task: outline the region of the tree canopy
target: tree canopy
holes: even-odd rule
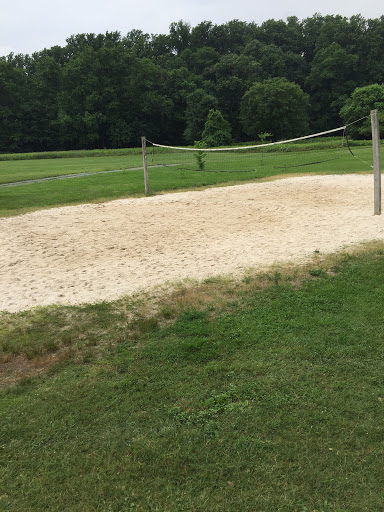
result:
[[[0,152],[11,152],[132,146],[139,145],[141,135],[164,144],[190,144],[201,139],[210,109],[218,110],[230,125],[234,141],[244,141],[262,132],[271,132],[276,138],[301,131],[298,135],[338,127],[344,118],[360,110],[353,106],[359,97],[358,89],[371,87],[369,96],[379,94],[384,80],[384,15],[377,19],[365,19],[359,15],[347,17],[316,14],[301,21],[293,16],[284,20],[268,20],[260,25],[235,20],[219,25],[206,20],[193,27],[182,19],[172,23],[167,34],[149,34],[135,29],[124,35],[114,31],[101,34],[77,34],[68,38],[65,46],[52,46],[32,55],[12,54],[0,58]],[[263,96],[263,104],[271,109],[259,124],[247,117],[247,111],[258,101],[254,91]],[[299,95],[297,115],[282,115],[282,108],[288,108],[285,100],[288,94]],[[272,112],[280,108],[279,122],[271,125]],[[362,109],[369,108],[373,101],[359,101]]]
[[[341,107],[340,114],[343,121],[346,125],[362,118],[362,122],[352,124],[347,127],[349,133],[352,137],[359,138],[371,138],[371,124],[370,117],[367,117],[371,110],[375,109],[379,110],[379,118],[381,129],[383,132],[384,114],[384,85],[375,84],[355,89],[350,98],[349,97],[342,108]]]
[[[309,96],[303,92],[299,85],[291,82],[284,78],[273,78],[260,82],[255,83],[245,94],[241,103],[241,111],[240,116],[245,133],[254,139],[258,138],[260,134],[266,131],[273,135],[273,139],[278,140],[292,138],[308,133],[309,127]]]

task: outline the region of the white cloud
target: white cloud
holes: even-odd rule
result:
[[[9,55],[12,51],[12,47],[10,46],[0,46],[0,57]]]

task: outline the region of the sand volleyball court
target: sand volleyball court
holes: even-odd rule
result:
[[[384,216],[373,216],[373,175],[334,175],[297,177],[262,183],[257,183],[132,199],[117,200],[101,204],[90,204],[52,209],[0,220],[0,309],[15,312],[39,305],[58,304],[76,304],[115,299],[151,286],[188,277],[202,279],[212,275],[231,273],[250,267],[262,268],[275,262],[302,261],[312,256],[315,251],[326,253],[364,241],[384,239]]]

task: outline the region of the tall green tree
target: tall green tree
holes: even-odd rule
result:
[[[230,123],[226,120],[224,118],[221,112],[218,110],[211,109],[208,114],[205,124],[204,130],[202,134],[202,141],[206,143],[207,145],[212,147],[216,146],[221,146],[230,144],[232,142],[231,129]]]
[[[169,29],[169,40],[171,49],[177,54],[179,54],[184,50],[185,50],[189,47],[191,28],[190,24],[181,20],[177,22],[172,22]]]
[[[359,52],[359,59],[360,71],[359,76],[360,86],[383,82],[384,78],[384,16],[382,16],[378,19],[370,19],[366,20],[366,28]]]
[[[221,78],[217,81],[215,89],[215,95],[218,101],[219,108],[220,110],[231,125],[233,137],[237,140],[242,140],[243,132],[239,117],[241,100],[248,88],[248,82],[236,76],[231,76],[226,78]]]
[[[134,136],[132,140],[133,145],[138,143],[140,139],[140,135],[144,135],[153,140],[158,140],[169,141],[175,128],[175,122],[177,119],[177,114],[171,93],[167,86],[168,82],[167,77],[168,72],[148,59],[140,59],[137,63],[137,73],[135,79],[135,92],[134,96],[130,98],[130,111],[126,111],[125,118],[128,119],[131,117]]]
[[[0,58],[0,151],[4,152],[31,151],[30,138],[28,122],[30,110],[31,92],[31,82],[30,78],[25,70],[15,66],[9,61]]]
[[[217,99],[212,95],[208,93],[200,87],[190,94],[187,99],[186,116],[186,128],[184,132],[184,139],[189,144],[193,144],[195,140],[200,140],[205,124],[206,119],[210,109],[216,109],[218,105]]]
[[[216,64],[220,59],[220,55],[214,48],[205,46],[204,47],[198,48],[195,52],[191,52],[191,50],[187,50],[190,54],[189,69],[196,75],[201,75],[204,79],[209,73],[210,68]]]
[[[323,22],[320,27],[316,38],[316,51],[322,50],[328,47],[333,43],[337,43],[339,45],[347,52],[357,54],[365,34],[366,24],[364,18],[360,15],[353,16],[349,19],[340,15],[328,15],[323,18]]]
[[[325,18],[321,14],[317,13],[312,16],[302,20],[301,24],[303,35],[303,42],[302,53],[307,63],[311,63],[316,55],[317,47],[317,42],[321,28],[325,22]]]
[[[195,82],[196,76],[185,67],[180,67],[165,72],[165,94],[172,102],[172,108],[171,117],[168,123],[167,129],[163,129],[158,140],[165,144],[178,145],[184,141],[183,136],[186,126],[186,121],[185,114],[187,106],[187,98],[198,88]]]
[[[228,22],[222,26],[223,34],[224,37],[221,37],[221,54],[240,54],[246,45],[254,36],[254,26],[252,23],[248,23],[235,19]]]
[[[59,100],[59,121],[64,134],[67,146],[78,148],[87,148],[129,145],[132,141],[133,133],[132,120],[132,108],[138,87],[137,80],[137,59],[129,54],[120,45],[110,48],[104,47],[97,50],[88,46],[76,54],[64,68],[63,73],[63,87]]]
[[[288,17],[286,22],[282,20],[275,20],[271,19],[264,22],[262,24],[257,30],[257,38],[264,43],[268,45],[272,44],[280,48],[284,52],[290,51],[295,53],[299,53],[303,51],[303,28],[297,17],[291,16],[293,17]]]
[[[358,56],[350,53],[334,41],[331,45],[319,51],[316,55],[312,63],[310,73],[306,81],[306,90],[310,93],[312,102],[311,125],[315,130],[325,130],[336,127],[340,123],[339,112],[345,101],[357,85],[357,76]]]
[[[31,111],[29,123],[31,138],[31,142],[35,151],[45,151],[57,149],[63,147],[60,138],[60,130],[58,120],[58,99],[62,85],[62,67],[51,57],[47,55],[42,55],[37,58],[36,63],[36,70],[31,80],[31,85],[33,93],[31,100]]]
[[[131,51],[136,57],[143,58],[143,57],[150,58],[152,50],[151,45],[151,39],[150,35],[140,30],[134,29],[127,33],[127,34],[122,40],[124,47]]]
[[[217,26],[210,21],[203,21],[191,29],[190,42],[190,48],[194,51],[205,46],[212,47],[217,51],[219,49],[218,38],[218,33]]]
[[[245,94],[242,100],[241,107],[241,119],[244,130],[246,134],[255,139],[263,132],[270,132],[275,140],[287,139],[293,137],[308,135],[309,123],[309,97],[297,84],[289,82],[284,78],[273,78],[254,84]]]
[[[348,128],[348,133],[355,138],[371,138],[371,130],[370,111],[374,109],[378,109],[381,128],[381,132],[384,133],[384,84],[373,84],[368,86],[356,88],[340,110],[340,114],[342,119],[345,124],[352,123]],[[361,121],[353,123],[359,120]]]

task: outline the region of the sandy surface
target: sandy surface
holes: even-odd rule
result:
[[[373,239],[384,240],[384,216],[373,216],[373,177],[364,175],[298,177],[270,182],[171,194],[146,198],[118,200],[97,205],[91,204],[47,210],[0,220],[0,310],[16,311],[47,304],[74,304],[114,299],[157,284],[189,277],[198,278],[229,273],[252,267],[264,267],[275,262],[302,261],[318,250],[322,253],[334,251],[342,247]]]

